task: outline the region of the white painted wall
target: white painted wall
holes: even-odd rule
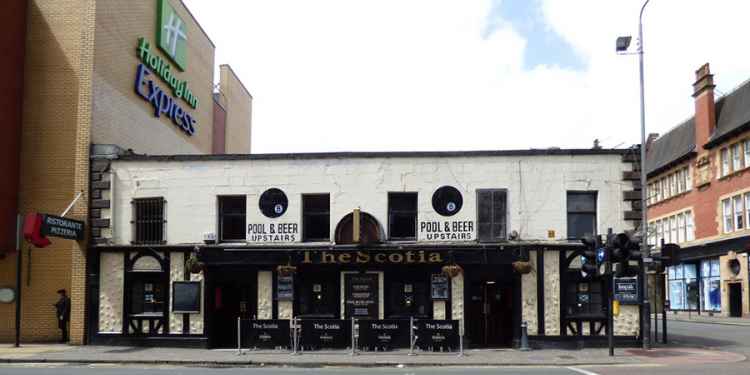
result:
[[[528,156],[399,157],[216,161],[114,161],[112,165],[113,175],[113,244],[129,244],[132,239],[132,198],[163,197],[167,200],[167,243],[172,244],[201,243],[205,232],[217,232],[217,195],[247,194],[247,224],[265,224],[295,223],[301,231],[301,194],[331,193],[331,238],[338,221],[357,207],[374,216],[387,231],[387,192],[418,192],[418,221],[472,221],[476,232],[476,189],[501,188],[508,190],[508,232],[516,229],[524,240],[547,240],[548,230],[555,230],[555,240],[565,239],[566,233],[566,190],[598,190],[598,231],[604,234],[610,226],[616,232],[633,228],[623,217],[623,212],[630,209],[630,203],[624,202],[622,191],[632,189],[631,185],[622,181],[622,172],[630,169],[630,165],[622,162],[619,155],[540,155]],[[463,193],[463,207],[459,213],[449,218],[442,217],[433,210],[431,201],[434,191],[444,185],[454,186]],[[283,189],[289,200],[289,206],[283,217],[272,219],[264,217],[257,206],[261,193],[272,187]],[[425,241],[425,234],[420,232],[420,240]],[[294,241],[302,241],[299,232]],[[472,232],[471,241],[477,237]]]

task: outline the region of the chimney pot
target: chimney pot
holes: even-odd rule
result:
[[[693,97],[696,97],[708,89],[713,89],[715,86],[713,82],[713,76],[710,72],[710,68],[709,63],[706,63],[699,68],[699,69],[695,71],[696,79],[695,83],[693,85],[694,90]]]
[[[709,65],[707,62],[696,71],[696,80],[693,85],[694,91],[693,95],[695,104],[695,143],[699,150],[703,149],[703,145],[708,141],[714,132],[716,127],[716,112],[714,97],[714,89],[713,76],[710,71]]]

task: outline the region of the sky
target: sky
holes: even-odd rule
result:
[[[635,51],[641,0],[183,0],[216,45],[216,64],[229,64],[253,95],[252,153],[351,151],[473,150],[548,148],[590,148],[597,138],[603,147],[626,147],[640,142],[638,56],[615,54],[615,39],[622,35],[633,35],[631,50]],[[663,133],[693,115],[692,85],[696,69],[708,61],[715,76],[717,96],[728,93],[750,77],[750,45],[745,25],[750,14],[750,0],[651,0],[644,14],[646,133]]]

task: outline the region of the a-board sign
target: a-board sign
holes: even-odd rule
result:
[[[378,350],[388,350],[394,348],[409,348],[409,320],[397,320],[393,319],[381,320],[358,320],[358,326],[359,338],[358,340],[359,346],[365,350],[373,351]]]
[[[627,277],[623,278],[614,278],[614,299],[618,301],[623,305],[632,305],[639,304],[640,297],[638,281],[637,277]]]
[[[447,275],[443,274],[433,274],[431,277],[431,298],[434,300],[445,300],[449,299],[449,291],[450,279]]]
[[[200,313],[201,309],[201,284],[197,281],[173,281],[172,308],[172,312],[177,313]]]
[[[84,222],[48,214],[42,214],[41,235],[76,240],[80,241],[84,239]]]
[[[246,320],[242,321],[242,327],[243,347],[248,348],[270,348],[270,349],[290,347],[290,320],[277,320]]]
[[[457,350],[459,343],[458,335],[459,331],[458,326],[459,320],[419,320],[415,322],[417,334],[416,346],[425,351],[448,351]]]
[[[354,273],[350,274],[345,274],[345,312],[347,318],[356,318],[377,319],[379,314],[379,279],[378,274],[366,273]]]
[[[303,348],[309,349],[347,348],[351,343],[351,320],[322,319],[300,319],[301,331],[301,344]]]

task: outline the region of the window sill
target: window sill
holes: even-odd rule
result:
[[[717,181],[721,181],[730,179],[735,176],[740,175],[744,172],[750,169],[750,166],[746,166],[736,170],[732,171],[725,175],[723,175],[717,178]]]

